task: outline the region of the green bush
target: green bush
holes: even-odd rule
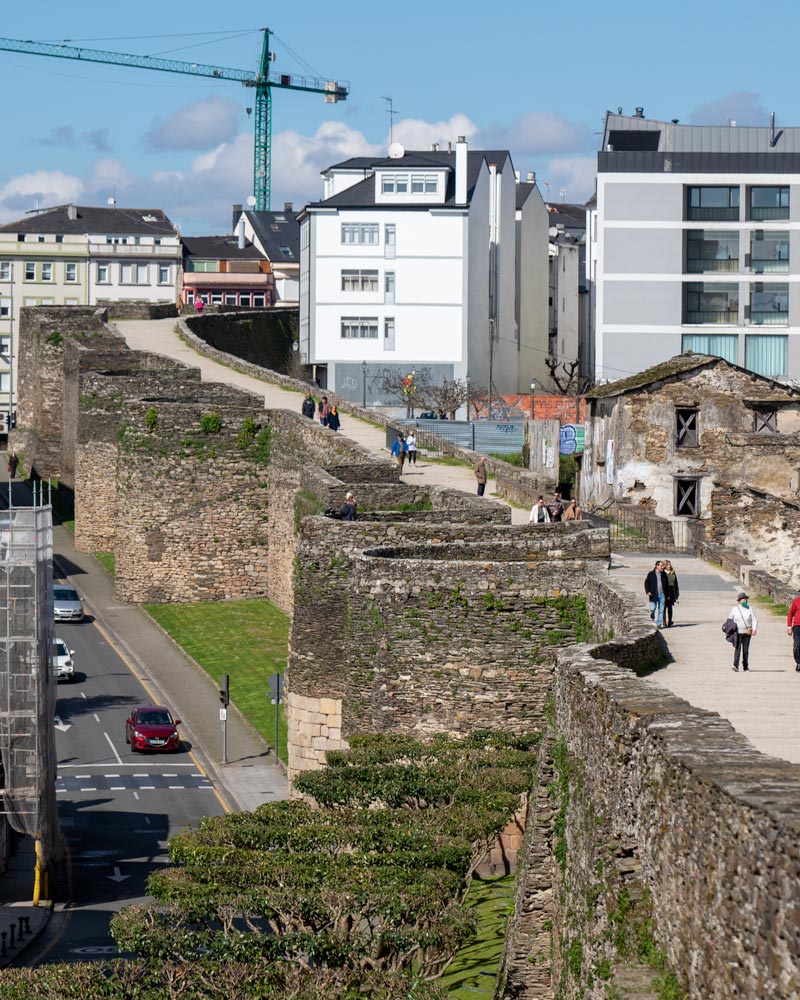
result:
[[[158,423],[158,414],[156,408],[151,406],[148,409],[145,414],[145,428],[148,433],[152,433],[157,429]]]
[[[206,435],[213,434],[217,434],[221,431],[223,423],[222,416],[216,412],[207,413],[202,415],[200,421],[200,428],[202,433]]]

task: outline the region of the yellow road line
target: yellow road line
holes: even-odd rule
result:
[[[95,617],[92,623],[116,653],[136,680],[140,683],[154,704],[158,704],[159,698],[145,679],[141,676],[120,647],[113,641],[107,632],[98,622]],[[212,784],[212,789],[224,812],[228,814],[232,811],[220,794],[215,785]],[[193,751],[189,750],[189,756],[203,776],[207,777],[206,773]]]

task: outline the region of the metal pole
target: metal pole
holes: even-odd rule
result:
[[[275,756],[275,761],[276,767],[279,763],[278,745],[279,743],[279,712],[281,701],[281,690],[282,686],[281,675],[278,675],[275,703],[275,740],[274,744]]]
[[[362,408],[366,408],[366,381],[367,365],[366,361],[362,361]]]
[[[227,764],[227,717],[222,722],[222,764]]]

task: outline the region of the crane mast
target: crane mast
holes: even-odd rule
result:
[[[259,70],[255,72],[206,64],[78,47],[66,43],[59,44],[0,38],[0,50],[165,72],[238,82],[244,86],[255,89],[254,116],[255,125],[254,148],[253,191],[256,210],[268,210],[270,205],[271,171],[272,88],[324,94],[326,103],[335,103],[347,98],[349,91],[348,83],[280,73],[275,80],[270,76],[270,66],[273,56],[269,48],[270,30],[265,27]]]

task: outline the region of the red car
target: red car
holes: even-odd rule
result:
[[[126,721],[125,742],[131,744],[131,751],[158,750],[177,752],[181,747],[177,727],[182,720],[173,718],[170,712],[165,706],[142,706],[134,709]]]

